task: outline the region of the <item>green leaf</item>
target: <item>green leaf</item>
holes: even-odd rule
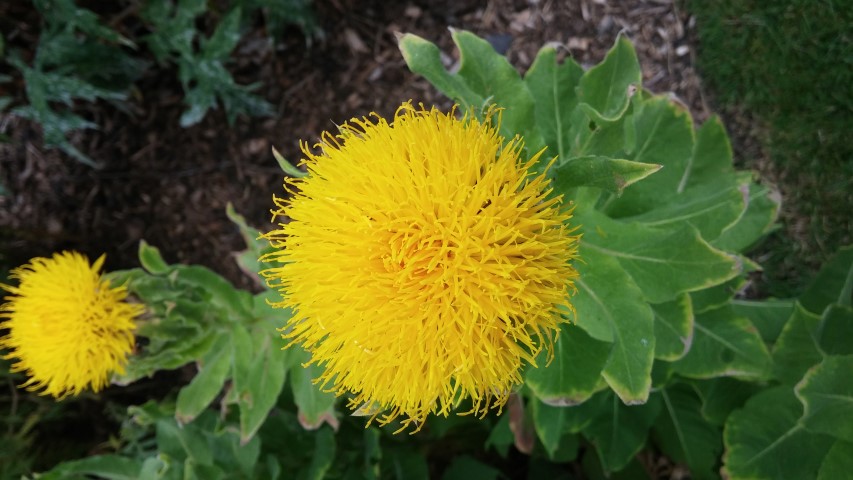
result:
[[[649,226],[664,227],[688,223],[696,228],[704,239],[717,239],[724,230],[737,222],[746,209],[746,201],[749,189],[749,178],[744,176],[730,176],[687,189],[679,193],[666,204],[631,219]]]
[[[238,264],[243,272],[252,279],[260,286],[266,286],[259,274],[259,272],[271,266],[271,264],[259,261],[260,257],[271,250],[268,240],[260,238],[260,231],[248,225],[244,217],[237,212],[229,201],[226,207],[226,214],[229,219],[233,223],[238,227],[242,237],[247,246],[246,250],[235,255]]]
[[[539,399],[549,405],[575,405],[583,402],[600,388],[601,372],[608,359],[612,345],[592,338],[582,329],[575,325],[561,325],[560,335],[554,345],[553,360],[547,363],[547,352],[542,352],[537,360],[538,368],[528,367],[525,374],[525,382]]]
[[[834,480],[844,478],[853,472],[853,442],[836,441],[830,449],[823,461],[817,476],[817,480]]]
[[[795,388],[796,395],[804,405],[804,414],[801,422],[809,431],[827,434],[841,440],[853,443],[853,422],[849,421],[853,416],[853,382],[851,382],[851,373],[853,373],[853,354],[844,356],[827,356],[821,364],[810,370],[799,384]]]
[[[639,287],[648,301],[654,303],[662,303],[675,299],[680,293],[698,290],[729,280],[738,274],[740,265],[736,258],[713,248],[699,236],[698,232],[690,225],[682,224],[669,229],[648,227],[637,223],[626,223],[612,220],[600,213],[578,210],[573,221],[582,226],[583,239],[580,245],[580,257],[585,258],[593,251],[616,259]]]
[[[800,479],[815,478],[827,451],[833,443],[833,439],[825,435],[810,433],[798,422],[803,412],[802,406],[797,400],[792,389],[786,386],[780,386],[763,391],[750,399],[742,409],[733,413],[727,421],[724,431],[724,443],[725,447],[723,475],[733,480],[744,479],[780,479],[785,478]]]
[[[203,42],[202,53],[202,57],[211,60],[224,60],[228,58],[231,52],[240,40],[240,29],[241,9],[238,7],[232,10],[221,20],[213,34],[207,41]]]
[[[502,458],[506,458],[509,451],[509,447],[513,445],[515,439],[510,427],[510,414],[505,410],[499,417],[497,422],[492,428],[484,445],[484,449],[488,450],[492,446]]]
[[[547,405],[540,401],[532,400],[532,410],[533,422],[537,435],[548,453],[549,458],[553,458],[560,445],[560,440],[566,432],[566,416],[568,411],[568,407],[556,407]]]
[[[642,75],[636,53],[632,44],[625,36],[620,34],[615,44],[607,54],[603,62],[588,70],[580,79],[578,93],[583,110],[598,122],[611,122],[616,120],[624,114],[628,107],[633,88],[637,88],[641,85]]]
[[[728,176],[734,172],[732,149],[724,127],[718,117],[714,115],[707,120],[697,130],[695,134],[695,142],[692,156],[684,177],[684,183],[687,188],[703,185],[717,180],[722,177]]]
[[[552,184],[557,192],[563,193],[572,188],[584,186],[596,187],[619,194],[628,186],[637,182],[660,170],[661,166],[599,156],[584,156],[566,159],[550,170],[552,177]]]
[[[573,147],[571,131],[576,128],[571,121],[572,114],[577,106],[578,100],[575,90],[584,71],[573,59],[568,58],[559,66],[556,61],[556,50],[551,46],[541,48],[523,80],[529,90],[534,102],[535,123],[545,145],[549,147],[549,154],[558,156],[561,162],[569,157]],[[540,146],[528,144],[532,151],[538,151]]]
[[[724,229],[718,237],[711,239],[711,243],[717,248],[728,251],[742,252],[747,250],[757,243],[759,239],[772,230],[778,215],[781,204],[781,197],[766,187],[754,184],[749,184],[749,192],[746,209],[736,223]]]
[[[800,381],[805,373],[813,366],[823,360],[823,354],[818,344],[816,334],[820,321],[819,317],[806,310],[797,302],[790,317],[773,348],[774,373],[776,377],[785,384],[793,385]]]
[[[226,319],[234,321],[238,320],[249,321],[253,298],[250,293],[245,291],[236,289],[231,283],[211,270],[197,265],[179,267],[175,280],[178,284],[183,283],[189,286],[196,287],[208,292],[211,304],[229,311],[234,317]]]
[[[597,417],[602,412],[611,410],[610,398],[613,393],[609,390],[604,389],[598,392],[589,399],[579,405],[561,406],[555,406],[542,402],[543,404],[552,408],[560,408],[560,413],[563,433],[568,433],[575,434],[580,432],[584,429],[591,423],[592,419]],[[539,400],[531,398],[531,402],[538,402]]]
[[[251,336],[243,327],[236,327],[233,334],[231,355],[234,372],[233,380],[240,412],[240,438],[242,443],[249,442],[263,424],[282,391],[292,356],[291,352],[284,352],[279,349],[276,332],[258,328]]]
[[[654,427],[658,444],[666,455],[690,468],[691,478],[698,479],[706,479],[719,478],[714,469],[718,457],[722,450],[721,430],[707,422],[700,413],[701,401],[685,384],[676,384],[660,391],[664,408]]]
[[[285,174],[293,177],[298,178],[306,177],[308,173],[299,169],[288,161],[273,147],[272,149],[272,153],[275,159],[279,166]]]
[[[582,254],[585,261],[576,265],[581,276],[576,282],[578,291],[573,300],[577,313],[577,324],[595,339],[614,343],[602,373],[606,381],[625,403],[641,403],[647,400],[651,382],[650,376],[655,345],[653,315],[650,307],[642,298],[642,294],[618,263],[611,257],[590,250]]]
[[[395,448],[395,446],[387,446],[383,448],[382,469],[382,478],[388,478],[396,480],[429,480],[429,467],[423,454],[410,448]],[[510,434],[510,444],[512,444],[512,438]]]
[[[156,247],[150,246],[145,240],[141,240],[139,244],[139,252],[138,254],[141,265],[150,273],[156,275],[161,275],[169,272],[171,269],[167,263],[163,259],[159,251]]]
[[[722,376],[733,376],[742,378],[763,379],[769,375],[771,367],[771,359],[766,347],[756,330],[746,318],[735,316],[730,306],[720,308],[696,315],[693,343],[688,353],[680,360],[672,364],[675,372],[690,378],[710,378]]]
[[[582,461],[583,478],[590,480],[649,480],[652,478],[644,465],[635,456],[624,468],[619,471],[613,472],[606,472],[598,459],[595,451],[589,448],[583,456]]]
[[[412,34],[405,34],[399,41],[399,47],[407,64],[412,71],[425,77],[442,92],[464,107],[479,112],[493,104],[502,108],[500,131],[505,138],[513,138],[517,133],[527,137],[528,130],[534,125],[534,109],[531,95],[516,69],[486,41],[469,32],[451,29],[453,39],[460,51],[460,63],[458,71],[454,74],[449,74],[441,63],[439,49],[433,44]]]
[[[315,438],[314,453],[309,466],[304,475],[300,475],[300,478],[307,480],[323,480],[327,472],[331,467],[335,457],[336,445],[334,433],[330,427],[326,426],[317,431]]]
[[[660,397],[656,396],[650,398],[646,404],[635,406],[626,406],[614,395],[608,394],[609,407],[602,410],[583,431],[584,436],[588,438],[595,447],[605,471],[618,471],[627,465],[630,461],[644,446],[650,428],[655,422],[661,409]]]
[[[116,455],[98,455],[76,460],[63,462],[48,472],[38,475],[40,480],[58,480],[70,478],[81,478],[77,475],[91,475],[110,480],[136,480],[139,476],[142,466],[142,461]]]
[[[830,303],[837,303],[844,306],[851,306],[851,297],[853,290],[853,245],[840,249],[823,267],[810,285],[798,300],[806,310],[816,314],[821,314]]]
[[[613,198],[604,206],[604,210],[612,217],[626,217],[645,213],[656,208],[670,206],[676,197],[686,190],[685,176],[688,172],[688,166],[693,154],[693,124],[688,112],[674,103],[669,97],[660,96],[647,99],[635,99],[633,103],[634,112],[626,119],[626,124],[634,133],[629,136],[622,132],[617,132],[625,143],[625,155],[621,158],[651,164],[664,165],[660,172],[626,189],[619,198]]]
[[[180,427],[173,418],[162,418],[156,421],[156,438],[158,447],[161,453],[177,459],[191,459],[197,464],[214,465],[214,458],[210,444],[201,432],[191,424]]]
[[[706,312],[710,310],[717,309],[732,303],[734,297],[742,288],[745,282],[741,276],[737,276],[727,281],[712,287],[696,291],[690,293],[694,314],[698,314]]]
[[[188,385],[180,390],[178,396],[175,417],[180,424],[185,424],[193,421],[214,399],[222,389],[230,371],[231,361],[231,355],[230,340],[228,336],[222,335],[218,339],[208,355],[203,360],[198,373]]]
[[[794,301],[790,300],[765,299],[760,301],[744,300],[733,300],[731,303],[734,313],[738,316],[747,317],[758,330],[762,338],[766,343],[771,344],[775,343],[785,325],[794,309]]]
[[[500,471],[473,458],[467,455],[461,455],[455,457],[442,476],[442,480],[472,480],[470,479],[495,480],[505,478]]]
[[[835,304],[827,307],[822,316],[819,328],[820,337],[819,342],[820,349],[826,354],[831,355],[846,355],[853,354],[853,308]]]
[[[741,381],[728,377],[721,377],[708,380],[691,382],[702,399],[702,415],[710,422],[722,426],[732,411],[742,407],[747,400],[762,389],[757,383]]]
[[[168,469],[168,465],[163,459],[155,457],[150,457],[145,459],[139,474],[136,480],[163,480],[165,471]]]
[[[332,392],[322,391],[321,386],[314,383],[314,379],[319,377],[323,369],[314,363],[304,366],[310,359],[310,353],[294,345],[289,348],[296,349],[291,354],[300,359],[302,363],[293,363],[290,373],[294,399],[299,410],[299,414],[310,425],[316,425],[320,423],[321,419],[334,405],[336,397]]]
[[[674,301],[651,305],[654,313],[655,358],[668,361],[674,361],[683,357],[691,347],[694,333],[694,318],[691,299],[690,295],[682,294]]]

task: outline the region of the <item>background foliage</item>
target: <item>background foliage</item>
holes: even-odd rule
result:
[[[853,91],[848,87],[853,80],[853,35],[850,28],[853,18],[848,2],[832,0],[810,1],[806,0],[728,1],[717,2],[689,1],[688,8],[696,15],[699,44],[698,65],[718,101],[737,118],[747,112],[755,116],[760,125],[751,125],[751,121],[737,123],[738,128],[754,128],[765,131],[764,140],[772,161],[770,166],[755,165],[755,158],[743,158],[747,166],[759,167],[773,178],[784,193],[786,233],[777,233],[763,249],[767,254],[766,268],[771,290],[778,295],[790,295],[800,289],[815,266],[828,259],[837,248],[852,241],[853,229],[849,213],[853,205],[853,164],[849,161],[853,152],[847,133],[853,120]]]
[[[221,105],[230,123],[240,114],[260,116],[272,114],[272,106],[252,92],[260,85],[238,85],[225,66],[249,21],[262,16],[271,43],[285,24],[298,24],[309,35],[319,34],[308,0],[277,0],[270,2],[235,0],[214,5],[206,0],[146,0],[142,2],[122,1],[110,6],[110,13],[99,14],[76,4],[73,0],[33,0],[42,22],[38,46],[32,59],[25,59],[15,50],[8,51],[4,60],[22,76],[25,87],[25,98],[2,98],[0,109],[10,106],[12,114],[35,121],[43,127],[45,145],[59,148],[79,161],[94,166],[95,162],[69,142],[68,135],[77,130],[98,128],[98,124],[75,113],[74,106],[80,102],[108,101],[121,110],[128,95],[141,94],[133,85],[149,69],[155,68],[167,72],[174,66],[185,95],[186,109],[179,122],[184,127],[198,123],[209,110]],[[126,25],[123,35],[109,25],[116,20]],[[10,81],[13,76],[0,79]]]

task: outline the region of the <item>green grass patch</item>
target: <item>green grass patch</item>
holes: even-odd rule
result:
[[[770,167],[757,164],[761,159],[744,159],[746,166],[777,173],[771,180],[782,191],[784,231],[773,236],[760,247],[771,294],[789,295],[797,291],[805,278],[841,246],[851,242],[853,201],[853,143],[850,138],[853,116],[853,14],[848,0],[726,0],[714,2],[691,0],[688,8],[696,15],[699,41],[699,66],[707,83],[723,107],[739,105],[755,115],[768,129],[765,147],[772,163]]]

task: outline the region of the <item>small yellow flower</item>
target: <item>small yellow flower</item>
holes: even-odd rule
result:
[[[514,385],[520,384],[522,364],[533,361],[543,348],[550,349],[560,324],[572,310],[569,298],[577,273],[569,262],[576,256],[578,238],[567,223],[572,214],[560,208],[560,198],[552,196],[547,177],[530,173],[542,152],[525,162],[519,159],[523,144],[518,137],[506,144],[491,122],[494,111],[484,124],[469,116],[463,119],[406,103],[398,110],[391,124],[376,115],[343,125],[338,135],[324,133],[316,155],[303,144],[308,174],[305,178],[285,180],[290,199],[274,198],[279,229],[264,235],[276,250],[261,259],[281,264],[260,273],[284,298],[276,306],[294,310],[282,336],[310,351],[313,362],[325,368],[317,382],[339,395],[351,393],[350,407],[371,413],[384,424],[403,414],[403,425],[420,424],[430,412],[446,416],[466,397],[473,401],[472,414],[485,415],[490,408],[502,408]]]
[[[124,287],[110,288],[109,282],[102,279],[99,273],[104,260],[102,255],[92,266],[84,255],[74,252],[60,252],[49,258],[34,258],[27,264],[12,270],[10,277],[20,280],[18,287],[0,284],[0,288],[9,292],[6,303],[0,307],[0,318],[5,319],[1,326],[9,331],[0,340],[0,347],[12,350],[4,358],[17,360],[11,371],[24,371],[30,378],[21,386],[59,399],[78,394],[89,386],[96,393],[106,385],[111,372],[123,373],[127,358],[134,345],[134,318],[145,310],[142,305],[125,303],[127,293]]]

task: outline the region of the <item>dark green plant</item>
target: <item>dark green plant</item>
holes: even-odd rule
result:
[[[199,122],[218,101],[224,106],[229,123],[233,123],[238,114],[247,114],[255,116],[272,115],[272,106],[264,100],[249,93],[261,85],[240,86],[236,84],[224,65],[240,38],[241,8],[234,8],[222,18],[213,34],[207,39],[196,30],[196,17],[207,12],[207,2],[203,0],[181,2],[176,5],[169,0],[149,0],[142,12],[142,18],[150,24],[151,33],[144,40],[159,63],[173,62],[177,64],[179,78],[185,92],[188,108],[180,118],[181,125],[187,127]]]
[[[11,52],[7,61],[21,73],[25,86],[26,104],[12,109],[11,114],[32,120],[42,126],[45,146],[58,148],[83,163],[96,167],[94,161],[71,144],[66,135],[78,130],[97,128],[96,124],[73,112],[78,101],[94,102],[101,99],[114,102],[123,101],[126,97],[126,90],[142,71],[144,64],[128,55],[121,47],[135,47],[134,43],[101,23],[94,12],[77,7],[72,0],[37,0],[33,3],[43,18],[42,32],[31,64],[27,64],[17,52]]]
[[[828,422],[833,412],[840,418],[848,414],[851,393],[841,375],[851,372],[853,262],[846,248],[801,299],[748,302],[736,298],[753,263],[735,253],[747,250],[771,230],[778,205],[768,190],[732,168],[732,153],[725,130],[716,118],[695,129],[686,112],[671,101],[642,91],[638,61],[629,41],[621,37],[602,63],[585,71],[570,58],[558,63],[555,49],[544,47],[523,77],[485,42],[465,31],[452,33],[461,54],[459,71],[447,72],[434,45],[414,35],[405,35],[399,44],[409,66],[458,103],[478,109],[492,102],[504,108],[502,127],[508,138],[521,132],[533,153],[545,146],[559,158],[550,172],[555,190],[576,205],[573,220],[581,225],[578,291],[572,300],[577,311],[576,325],[563,326],[552,361],[527,370],[522,392],[526,401],[524,417],[552,461],[576,458],[585,443],[597,458],[583,460],[587,473],[631,471],[637,454],[651,445],[690,469],[693,478],[718,478],[722,466],[730,478],[833,478],[849,453],[850,428]],[[735,262],[717,274],[698,250],[689,247],[689,238],[720,253],[719,262]],[[516,417],[516,446],[524,436],[524,422]],[[803,308],[812,313],[804,325],[796,313]],[[689,274],[704,278],[687,287]],[[810,445],[797,451],[795,438]],[[671,237],[651,239],[663,231],[670,231]],[[686,236],[673,235],[682,228],[693,233]],[[825,401],[823,394],[834,395],[837,401]]]
[[[225,67],[246,26],[242,20],[257,14],[263,14],[270,37],[279,36],[285,24],[298,24],[307,35],[316,35],[318,31],[308,0],[265,2],[235,0],[224,13],[214,12],[206,0],[146,0],[138,5],[126,0],[120,2],[151,32],[130,39],[108,26],[110,18],[77,5],[74,0],[34,0],[34,6],[42,18],[41,32],[31,60],[25,60],[20,52],[12,50],[5,59],[22,77],[25,87],[24,98],[0,98],[0,109],[13,102],[20,105],[11,110],[11,114],[34,121],[42,127],[45,146],[58,148],[84,164],[98,166],[90,157],[76,148],[67,136],[76,131],[99,127],[79,111],[80,102],[107,101],[122,110],[130,92],[139,79],[154,68],[166,68],[174,64],[184,91],[187,108],[179,121],[185,127],[198,123],[211,109],[221,105],[230,123],[239,115],[263,116],[273,114],[272,105],[252,93],[260,84],[238,85]],[[218,20],[210,37],[199,30],[201,18]]]

